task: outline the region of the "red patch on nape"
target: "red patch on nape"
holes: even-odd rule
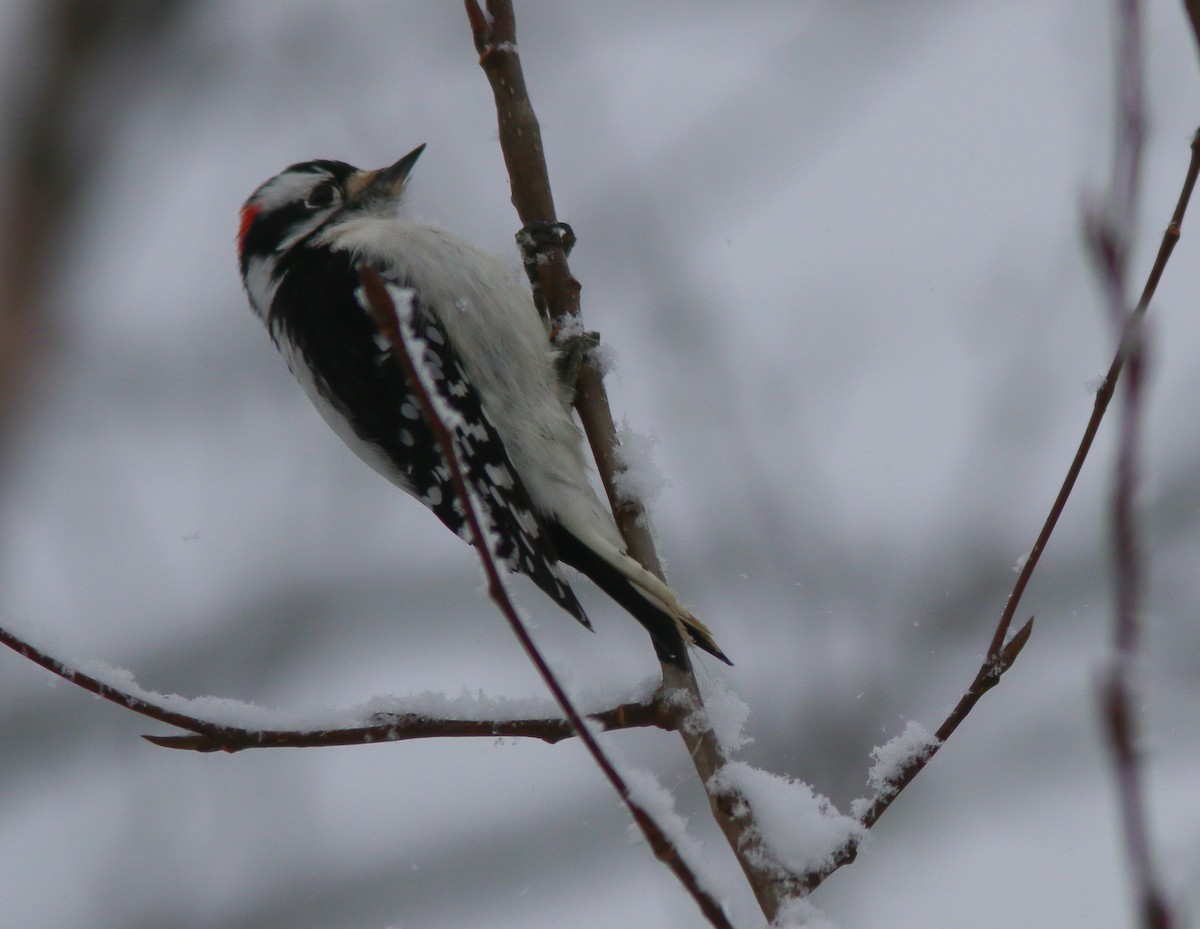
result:
[[[240,215],[240,224],[237,238],[239,255],[244,251],[245,238],[250,228],[261,211],[261,206],[254,203],[247,203],[241,208]]]

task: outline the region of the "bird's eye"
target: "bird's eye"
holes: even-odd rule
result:
[[[314,188],[309,194],[305,201],[305,206],[311,209],[322,209],[328,207],[334,203],[338,196],[337,186],[331,182],[326,182]]]

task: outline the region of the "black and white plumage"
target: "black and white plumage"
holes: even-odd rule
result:
[[[583,572],[648,629],[660,659],[683,662],[685,638],[725,661],[707,629],[681,605],[671,589],[626,554],[615,523],[589,482],[582,434],[570,410],[570,389],[560,381],[555,362],[558,355],[531,300],[502,263],[442,229],[398,216],[398,201],[423,145],[387,169],[365,172],[339,161],[319,160],[293,165],[258,188],[242,208],[239,238],[240,267],[248,298],[311,400],[335,432],[371,467],[418,499],[461,537],[469,533],[445,463],[396,359],[369,314],[358,275],[364,263],[381,277],[393,298],[411,318],[421,351],[415,360],[456,415],[455,431],[467,482],[482,508],[492,552],[508,569],[526,574],[565,610],[587,625],[586,617],[559,566],[563,562]]]

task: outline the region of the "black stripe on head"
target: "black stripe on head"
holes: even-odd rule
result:
[[[346,197],[346,183],[359,169],[342,161],[320,159],[292,165],[257,188],[242,208],[238,239],[240,267],[244,276],[252,258],[272,256],[286,243],[293,242],[318,228],[340,208]],[[334,193],[334,197],[313,196],[321,188],[328,188]]]

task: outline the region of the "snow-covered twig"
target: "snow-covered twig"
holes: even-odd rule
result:
[[[460,452],[442,413],[446,403],[429,385],[425,373],[414,359],[411,332],[401,323],[391,294],[381,278],[366,263],[359,266],[360,279],[374,322],[402,368],[408,385],[437,443],[465,517],[473,545],[486,575],[488,591],[574,731],[627,808],[656,856],[666,864],[695,901],[709,922],[718,929],[732,929],[721,905],[702,885],[692,868],[682,857],[679,850],[651,815],[634,797],[625,779],[609,759],[531,637],[507,591],[483,526],[478,503],[463,475]]]
[[[993,644],[984,658],[973,681],[932,738],[920,741],[888,768],[885,775],[879,768],[879,761],[873,770],[871,780],[876,788],[876,795],[869,800],[856,802],[854,811],[864,830],[862,835],[853,836],[831,856],[826,866],[813,870],[804,876],[801,883],[805,894],[810,893],[835,871],[854,860],[862,837],[925,767],[968,715],[982,696],[998,683],[1003,673],[1009,669],[1027,642],[1032,632],[1033,621],[1032,617],[1008,639]]]
[[[533,738],[552,744],[575,736],[574,730],[565,718],[477,713],[463,718],[446,713],[432,714],[425,708],[408,709],[402,700],[387,709],[361,713],[362,724],[340,720],[326,724],[278,727],[280,715],[239,703],[236,714],[239,723],[216,721],[229,713],[213,714],[212,707],[231,708],[234,702],[217,698],[190,699],[153,693],[138,687],[127,672],[101,667],[95,662],[76,663],[57,657],[10,629],[0,627],[0,642],[61,678],[97,696],[146,717],[189,731],[190,735],[148,736],[142,737],[159,746],[203,752],[234,752],[255,748],[346,746],[431,738],[496,737]],[[670,723],[652,701],[637,701],[586,714],[591,724],[604,731],[648,727],[668,728]],[[261,725],[244,725],[247,715],[261,717]]]

